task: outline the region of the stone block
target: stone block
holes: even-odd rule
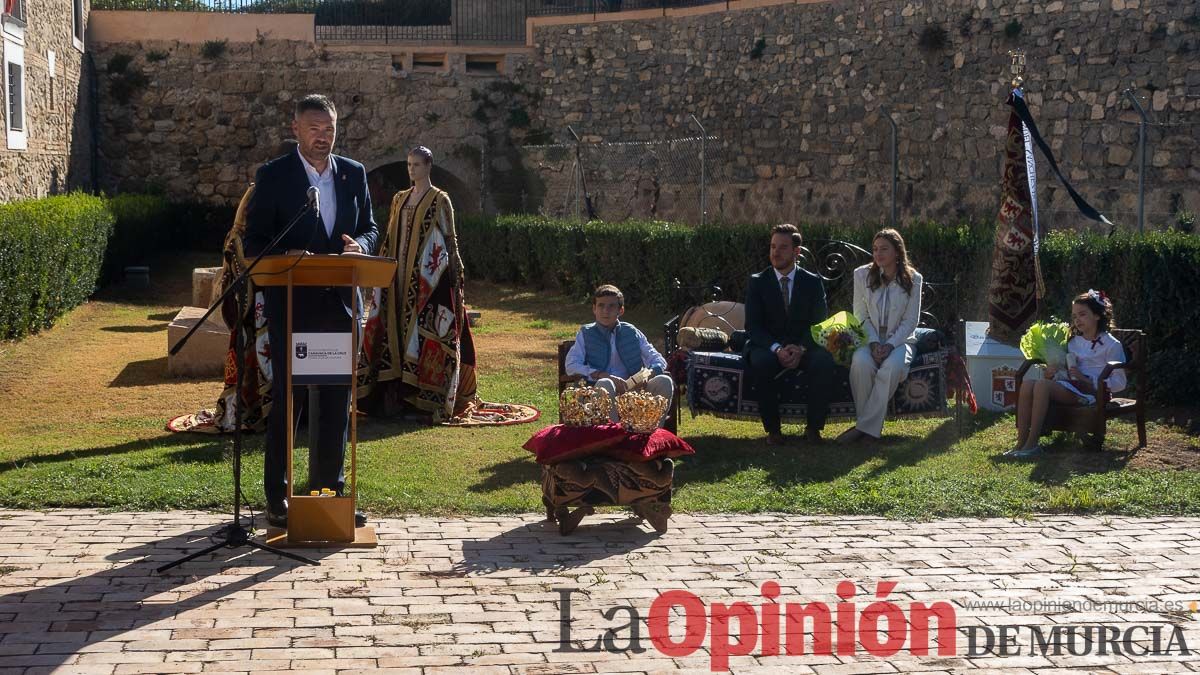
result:
[[[1124,166],[1128,164],[1134,154],[1131,149],[1119,146],[1113,146],[1109,148],[1107,159],[1109,165]]]
[[[193,269],[192,282],[192,306],[208,308],[213,300],[213,288],[217,278],[221,271],[221,267],[204,267]]]
[[[225,361],[229,344],[229,330],[214,316],[202,325],[178,354],[168,355],[168,373],[176,377],[203,377],[223,375]],[[183,307],[167,327],[167,349],[180,340],[200,319],[207,310],[203,307]]]

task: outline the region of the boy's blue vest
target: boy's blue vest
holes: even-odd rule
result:
[[[607,371],[610,359],[610,332],[595,322],[582,326],[585,350],[585,362],[589,367],[603,371]],[[640,344],[636,334],[636,328],[631,324],[619,321],[615,328],[618,357],[631,376],[641,370],[643,366]]]

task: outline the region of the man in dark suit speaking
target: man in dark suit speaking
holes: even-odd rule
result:
[[[798,267],[796,263],[801,245],[801,235],[793,224],[773,226],[770,244],[770,268],[751,276],[745,306],[746,327],[748,336],[743,359],[747,374],[756,387],[763,425],[771,445],[783,445],[779,407],[779,374],[782,369],[801,370],[808,383],[806,440],[820,443],[834,383],[834,362],[830,353],[815,343],[811,335],[811,326],[827,318],[826,296],[821,278]]]
[[[267,162],[257,171],[254,192],[248,205],[244,240],[247,257],[261,253],[307,204],[309,188],[317,188],[319,209],[306,214],[269,254],[329,254],[356,253],[375,254],[379,232],[373,218],[364,167],[360,163],[331,153],[336,137],[337,110],[326,96],[308,95],[296,103],[292,128],[298,143],[297,150]],[[264,485],[268,510],[268,523],[279,526],[286,525],[286,461],[287,425],[285,399],[290,350],[286,343],[286,288],[275,286],[266,288],[265,307],[271,351],[273,405],[270,410],[265,441]],[[350,387],[346,385],[322,385],[318,394],[317,438],[308,440],[316,449],[316,468],[310,472],[321,484],[308,486],[313,490],[328,488],[341,494],[344,483],[344,457],[348,428]],[[297,332],[350,332],[353,326],[351,290],[346,287],[295,287],[293,293],[293,330]],[[293,403],[297,416],[305,400],[298,395]]]

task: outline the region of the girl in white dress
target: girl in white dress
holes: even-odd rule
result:
[[[1029,457],[1042,453],[1045,449],[1038,443],[1050,403],[1066,405],[1090,405],[1095,404],[1100,385],[1099,378],[1108,362],[1125,363],[1126,357],[1121,343],[1108,332],[1113,326],[1113,304],[1102,292],[1090,290],[1075,298],[1072,305],[1071,322],[1072,335],[1067,345],[1067,371],[1046,365],[1042,379],[1032,378],[1024,380],[1018,397],[1017,416],[1018,438],[1016,447],[1004,455],[1014,457]],[[1105,381],[1109,395],[1122,390],[1128,385],[1123,369],[1115,369]]]

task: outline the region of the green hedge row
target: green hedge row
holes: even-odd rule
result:
[[[122,194],[109,199],[107,204],[114,217],[114,227],[104,255],[100,284],[104,285],[120,278],[126,266],[147,264],[151,254],[170,245],[173,240],[171,231],[164,225],[171,220],[172,206],[162,197],[138,194]]]
[[[585,302],[592,287],[608,281],[622,287],[630,304],[651,303],[668,316],[680,310],[671,282],[677,278],[686,286],[718,283],[725,298],[742,299],[748,274],[767,267],[768,227],[748,225],[694,227],[662,222],[590,223],[586,225],[531,216],[515,216],[496,219],[463,218],[458,225],[462,255],[470,277],[559,288]],[[1117,324],[1147,330],[1152,350],[1149,367],[1154,397],[1163,402],[1200,403],[1200,365],[1187,355],[1200,353],[1200,303],[1187,291],[1200,275],[1200,237],[1177,232],[1103,235],[1058,232],[1044,241],[1041,259],[1048,295],[1041,307],[1041,318],[1069,317],[1071,297],[1089,288],[1104,289],[1114,300]],[[989,223],[940,224],[918,223],[902,227],[911,261],[929,282],[958,281],[957,304],[944,293],[935,312],[941,320],[986,320],[994,225]],[[806,240],[841,239],[869,249],[876,226],[805,225],[800,228]],[[830,291],[830,308],[851,307],[852,284],[844,283]]]
[[[95,290],[109,236],[113,229],[114,217],[103,198],[74,194],[0,205],[0,339],[14,339],[50,326],[63,313],[84,301]]]
[[[585,300],[592,287],[608,281],[622,287],[630,304],[651,303],[665,312],[680,309],[671,285],[676,278],[686,287],[717,283],[727,298],[742,299],[749,274],[768,267],[769,228],[762,225],[728,225],[697,227],[664,222],[574,223],[529,216],[492,219],[464,218],[458,225],[462,254],[469,273],[488,279],[560,288]],[[961,297],[972,297],[973,287],[986,288],[993,234],[990,226],[969,224],[953,227],[927,223],[904,228],[911,259],[928,281],[952,281],[959,276]],[[821,239],[847,241],[869,250],[875,226],[802,225],[801,229],[806,243]],[[852,289],[848,282],[830,290],[830,307],[846,308],[850,306]],[[964,255],[976,261],[969,265]]]
[[[209,226],[208,222],[228,214],[209,208],[196,209],[186,204],[172,204],[160,196],[130,194],[106,198],[79,193],[0,205],[0,339],[16,339],[52,325],[59,316],[87,299],[96,288],[121,278],[125,266],[147,264],[156,251],[173,248],[181,249],[204,245],[219,251],[223,235],[232,219],[231,215],[224,226]]]

